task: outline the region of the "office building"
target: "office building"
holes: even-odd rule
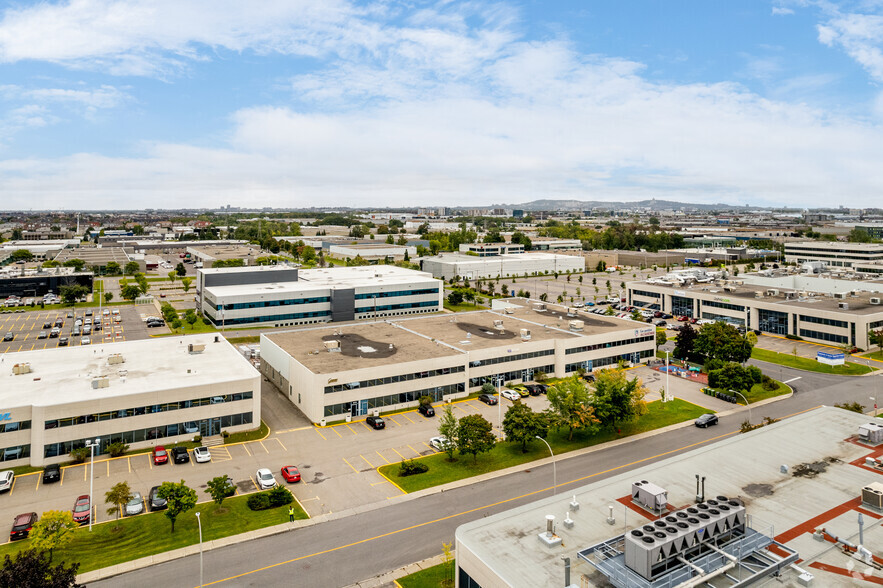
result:
[[[811,261],[824,261],[828,266],[843,267],[852,267],[854,263],[883,262],[883,243],[860,243],[812,241],[808,242],[785,242],[785,261],[791,263],[801,263]]]
[[[73,267],[45,268],[29,268],[22,271],[15,266],[0,270],[0,298],[6,298],[14,295],[22,298],[29,297],[37,298],[49,293],[60,294],[62,286],[80,285],[92,290],[94,276],[92,272],[76,272]]]
[[[500,243],[466,243],[458,245],[461,253],[474,255],[480,257],[493,257],[508,254],[520,254],[525,252],[524,245],[517,243],[509,243],[504,242]]]
[[[560,255],[545,253],[526,252],[515,254],[501,254],[483,258],[459,253],[444,253],[434,257],[420,259],[422,269],[436,277],[448,280],[456,276],[472,280],[479,279],[542,275],[558,273],[577,273],[585,271],[585,257],[574,255]]]

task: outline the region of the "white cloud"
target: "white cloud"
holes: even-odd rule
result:
[[[826,16],[825,22],[817,26],[818,40],[823,44],[830,47],[838,47],[864,68],[873,79],[878,82],[883,82],[883,16],[877,14],[855,13],[843,13],[834,5],[824,4]]]
[[[42,103],[61,103],[81,106],[91,110],[115,108],[131,98],[127,93],[113,86],[105,85],[92,89],[52,88],[25,88],[15,85],[0,86],[0,95],[9,100],[30,100]]]
[[[771,11],[772,15],[781,16],[790,15],[794,15],[794,10],[786,7],[778,6],[774,6]]]

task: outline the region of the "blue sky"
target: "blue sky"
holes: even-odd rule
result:
[[[125,208],[236,205],[285,206],[484,205],[540,199],[635,200],[654,197],[694,202],[798,206],[883,206],[883,1],[834,2],[823,0],[633,2],[528,0],[506,2],[295,0],[69,0],[0,2],[0,208]]]

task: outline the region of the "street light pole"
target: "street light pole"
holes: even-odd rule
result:
[[[730,390],[741,397],[745,402],[749,412],[749,424],[751,421],[751,414],[750,405],[748,402],[746,397],[742,394],[734,390]]]
[[[669,358],[669,352],[670,351],[666,350],[666,382],[663,400],[665,403],[666,398],[669,394],[669,373],[670,369]]]
[[[202,538],[201,523],[200,512],[195,512],[198,523],[199,535],[200,559],[200,578],[199,587],[201,588],[204,584],[204,580],[203,573],[204,569],[203,564],[203,549]]]
[[[545,443],[550,452],[552,458],[553,472],[553,497],[556,493],[557,487],[557,475],[555,457],[554,453],[549,443],[543,438],[539,436],[534,436]]]
[[[94,455],[95,447],[100,446],[100,438],[95,438],[94,441],[86,439],[86,446],[90,448],[90,491],[89,493],[90,509],[94,510],[93,494],[94,472]],[[89,530],[91,533],[93,520],[92,512],[90,510],[89,517]]]

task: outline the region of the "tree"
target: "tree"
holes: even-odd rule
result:
[[[148,291],[150,286],[144,273],[139,272],[135,274],[134,278],[138,285],[139,289],[142,294],[146,294]]]
[[[70,511],[56,511],[52,510],[43,513],[41,518],[33,525],[29,535],[32,546],[36,549],[49,552],[49,561],[51,561],[54,549],[62,547],[70,542],[73,538],[73,530],[79,526],[74,520]]]
[[[235,488],[227,476],[223,475],[214,478],[208,481],[205,492],[210,495],[213,501],[220,507],[225,499],[230,496],[235,492]]]
[[[74,563],[66,567],[63,562],[55,566],[50,566],[51,558],[47,558],[45,554],[34,549],[27,549],[18,553],[14,560],[7,553],[0,571],[0,587],[33,588],[84,588],[84,585],[76,583],[76,577],[80,563]]]
[[[744,391],[750,390],[756,382],[752,374],[738,363],[728,362],[722,367],[709,372],[709,386],[716,388],[721,388],[729,390]]]
[[[135,300],[142,293],[138,285],[132,284],[127,284],[121,287],[121,295],[123,299],[128,300]]]
[[[72,306],[80,299],[86,296],[89,292],[89,288],[83,285],[77,284],[69,286],[60,286],[59,290],[60,296],[65,304],[68,304]]]
[[[125,275],[130,275],[130,276],[134,275],[139,272],[140,268],[137,262],[133,261],[129,261],[131,262],[126,263],[124,267],[124,271]]]
[[[169,272],[168,272],[167,276],[173,284],[178,276],[178,273],[174,270],[173,270]]]
[[[122,507],[131,500],[133,495],[130,487],[128,483],[124,481],[116,484],[105,494],[106,504],[112,505],[107,509],[107,513],[110,517],[116,514],[122,514]]]
[[[438,430],[439,434],[447,438],[449,442],[444,449],[448,456],[448,461],[454,461],[454,453],[457,447],[456,442],[458,426],[458,419],[454,416],[451,404],[446,404],[439,420]]]
[[[31,261],[34,256],[29,250],[25,249],[14,250],[10,255],[10,259],[13,261]]]
[[[184,319],[191,327],[192,330],[194,325],[197,322],[198,318],[194,309],[187,309],[184,315]]]
[[[593,434],[597,429],[599,422],[594,416],[593,411],[589,404],[588,391],[578,376],[574,375],[551,386],[547,392],[547,397],[550,407],[547,412],[549,423],[557,428],[564,427],[569,428],[569,440],[573,439],[573,433],[577,430],[585,430]]]
[[[870,330],[868,333],[869,344],[874,344],[878,346],[878,354],[883,350],[883,329],[879,329],[877,330]]]
[[[523,453],[527,453],[527,445],[538,436],[543,438],[547,435],[549,426],[548,419],[544,414],[535,412],[526,404],[519,402],[511,405],[506,412],[503,421],[503,428],[507,441],[521,444]]]
[[[635,321],[641,321],[642,323],[642,316],[640,311],[637,307],[632,310],[632,312],[630,318]]]
[[[185,293],[188,292],[192,284],[193,279],[190,277],[185,277],[181,278],[182,287],[183,287]]]
[[[175,270],[176,274],[181,277],[185,276],[187,272],[186,273],[186,268],[182,261],[176,264]]]
[[[64,261],[61,266],[68,267],[73,267],[77,272],[82,271],[86,263],[84,260],[75,258]]]
[[[469,414],[459,419],[455,438],[458,451],[462,454],[472,454],[475,464],[478,453],[488,452],[494,447],[496,440],[493,432],[493,428],[492,424],[479,414]]]
[[[697,336],[696,330],[688,323],[684,323],[679,329],[678,333],[675,340],[675,344],[674,357],[682,359],[688,359],[694,355],[694,349]]]
[[[847,234],[847,240],[850,242],[864,243],[868,243],[872,241],[870,234],[864,229],[858,228],[854,228]]]
[[[171,532],[174,532],[175,521],[179,515],[194,508],[197,503],[197,495],[196,491],[188,487],[182,479],[180,483],[164,482],[157,491],[157,495],[167,501],[167,508],[164,512],[166,517],[171,521]]]
[[[751,357],[752,345],[738,331],[735,327],[720,321],[702,326],[695,341],[694,351],[707,357],[740,363],[747,361]]]
[[[103,296],[104,296],[104,300],[106,304],[109,304],[112,300],[114,296],[115,295],[111,292],[105,292]]]
[[[118,262],[111,261],[106,264],[105,269],[105,274],[113,276],[114,275],[119,275],[122,273],[122,269]]]
[[[462,304],[464,298],[462,292],[454,290],[448,294],[447,299],[450,304],[454,306]]]
[[[600,421],[602,426],[616,428],[619,424],[632,421],[648,411],[644,399],[646,391],[639,377],[628,379],[624,370],[618,369],[606,369],[599,371],[593,384],[592,406],[595,410],[595,414]]]
[[[664,345],[667,341],[667,335],[665,329],[656,329],[656,343],[657,347]]]

